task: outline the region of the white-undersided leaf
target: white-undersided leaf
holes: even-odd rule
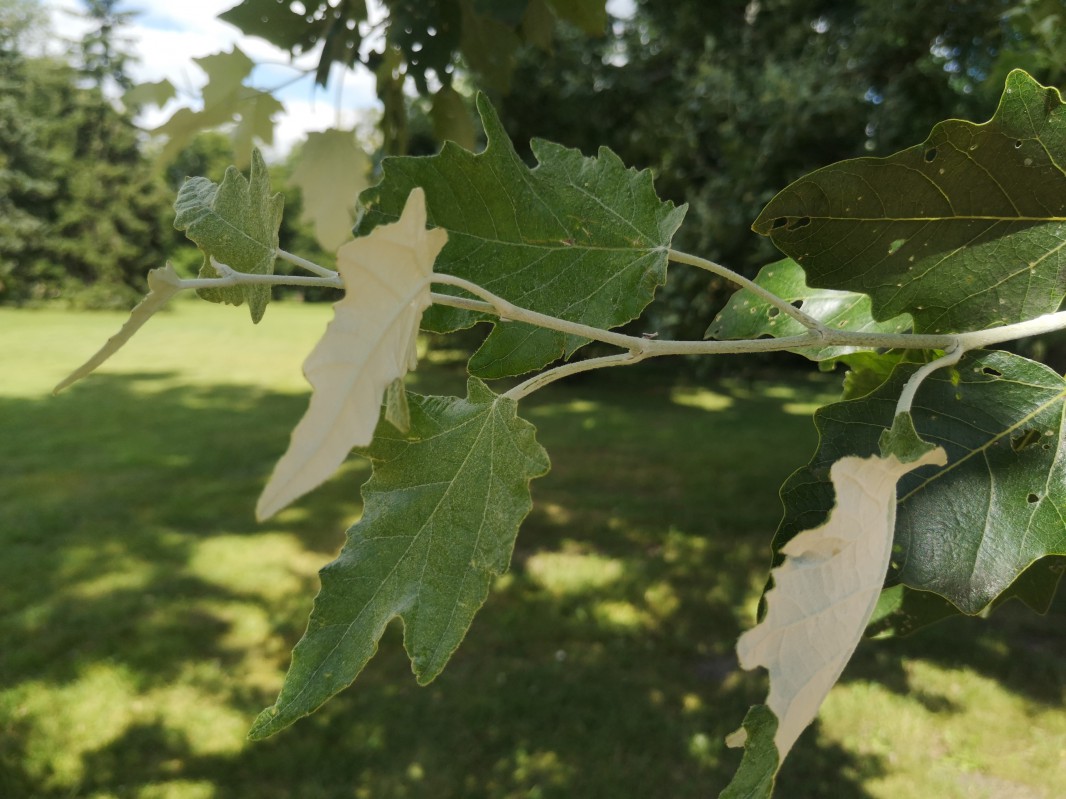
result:
[[[486,600],[494,578],[508,569],[520,524],[532,508],[530,481],[547,473],[550,465],[546,452],[536,441],[534,426],[517,415],[517,402],[498,395],[473,376],[468,382],[467,398],[410,395],[410,433],[400,435],[389,423],[381,422],[370,446],[359,453],[371,459],[373,474],[362,488],[363,516],[348,532],[346,542],[337,559],[320,570],[321,586],[304,635],[293,651],[292,661],[276,703],[258,716],[249,734],[253,740],[270,736],[306,715],[353,682],[376,652],[382,634],[393,618],[402,620],[404,645],[418,684],[427,685],[444,670]]]
[[[168,261],[165,266],[149,271],[147,278],[149,292],[131,312],[129,317],[118,332],[114,335],[89,359],[81,366],[76,369],[54,388],[53,394],[57,394],[75,382],[88,375],[118,350],[161,308],[176,294],[181,290],[180,277]]]
[[[425,196],[421,189],[413,189],[398,222],[377,227],[370,235],[351,241],[338,251],[338,269],[345,286],[345,297],[334,305],[334,318],[304,364],[304,373],[314,390],[307,412],[293,431],[290,446],[277,465],[255,508],[258,519],[264,520],[331,477],[353,448],[370,445],[387,389],[416,365],[416,339],[423,311],[430,305],[430,286],[435,258],[448,239],[443,229],[426,230]]]
[[[313,224],[315,237],[325,250],[332,252],[351,239],[358,195],[369,185],[370,162],[368,156],[358,145],[353,131],[330,129],[325,131],[309,133],[289,182],[301,190],[303,205],[301,218]]]
[[[770,687],[767,705],[779,721],[774,740],[779,761],[783,761],[794,742],[815,717],[824,698],[839,677],[857,645],[876,606],[889,565],[895,524],[897,482],[904,474],[924,465],[947,463],[944,448],[937,447],[904,464],[893,454],[887,457],[843,457],[832,465],[830,475],[837,502],[823,525],[799,533],[781,548],[786,559],[772,571],[774,587],[765,594],[766,612],[762,622],[741,636],[736,647],[741,666],[749,670],[763,665],[769,671]]]

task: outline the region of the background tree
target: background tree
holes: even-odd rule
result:
[[[153,163],[142,152],[141,136],[128,114],[117,110],[105,96],[104,86],[110,79],[122,85],[125,64],[115,26],[124,18],[109,4],[100,4],[98,26],[87,35],[82,64],[74,65],[52,58],[23,56],[23,38],[29,24],[25,3],[8,2],[3,12],[19,24],[4,25],[0,48],[0,78],[13,88],[0,99],[0,136],[5,137],[0,177],[9,187],[0,203],[6,205],[0,245],[0,302],[22,302],[62,297],[73,304],[95,307],[129,307],[143,290],[146,271],[160,264],[175,239],[170,222],[170,197]]]
[[[1062,66],[1048,56],[1063,38],[1046,24],[1053,12],[1037,2],[1013,6],[1001,2],[883,3],[876,0],[739,0],[714,4],[714,25],[708,25],[708,4],[695,0],[667,4],[638,0],[631,20],[615,21],[605,39],[590,39],[572,28],[559,30],[550,57],[528,48],[520,56],[510,94],[501,100],[504,122],[517,144],[539,135],[591,152],[601,145],[612,147],[626,163],[655,170],[657,190],[665,197],[690,204],[689,216],[700,220],[683,228],[681,246],[750,274],[776,256],[768,242],[748,228],[768,199],[799,175],[832,161],[863,155],[884,155],[921,139],[936,120],[951,116],[978,118],[995,102],[1008,69],[1025,65],[1039,81],[1053,82]],[[698,338],[723,300],[723,285],[696,272],[672,285],[658,303],[657,318],[663,329]]]

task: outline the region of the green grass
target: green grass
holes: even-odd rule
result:
[[[267,741],[250,745],[243,736],[258,710],[272,702],[316,591],[318,568],[332,558],[360,509],[358,488],[368,469],[353,459],[334,480],[265,525],[253,522],[254,501],[307,401],[299,364],[326,324],[327,306],[275,305],[256,329],[243,309],[183,304],[153,320],[105,369],[57,398],[48,389],[119,327],[119,315],[0,311],[0,797],[281,798],[503,797],[703,797],[716,795],[739,758],[721,742],[765,689],[762,676],[739,671],[731,645],[750,622],[768,561],[766,548],[779,514],[777,485],[815,446],[809,411],[834,388],[825,377],[787,381],[732,380],[680,389],[662,385],[657,364],[559,385],[532,397],[523,409],[553,459],[553,472],[533,485],[536,507],[521,531],[513,561],[445,673],[427,689],[415,686],[395,624],[360,680],[312,717]],[[1065,607],[1061,600],[1046,618],[1009,605],[988,620],[957,620],[908,639],[865,643],[783,770],[781,797],[1055,798],[1066,784]],[[462,369],[439,354],[414,377],[416,391],[461,391]]]

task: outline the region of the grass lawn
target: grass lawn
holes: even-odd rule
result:
[[[512,563],[442,677],[424,689],[414,684],[395,623],[360,680],[315,715],[265,742],[250,744],[243,737],[255,714],[273,701],[317,587],[316,571],[333,557],[360,508],[358,487],[369,470],[355,459],[325,486],[263,526],[253,520],[255,499],[307,402],[299,365],[328,320],[327,306],[273,305],[256,329],[244,309],[184,304],[154,320],[102,371],[54,399],[49,388],[120,326],[120,315],[0,310],[0,798],[119,797],[190,799],[609,798],[714,797],[740,758],[722,742],[766,689],[762,675],[739,672],[731,646],[752,620],[779,511],[776,486],[811,454],[815,441],[809,413],[836,385],[823,375],[796,382],[733,379],[682,389],[661,384],[657,365],[551,387],[522,405],[553,460],[553,472],[533,485],[535,509],[523,526]],[[909,638],[865,643],[781,774],[781,797],[934,797],[938,799],[1057,799],[1066,784],[1066,602],[1043,618],[1009,605],[987,620],[955,620]],[[463,368],[439,353],[415,375],[414,390],[460,392]]]

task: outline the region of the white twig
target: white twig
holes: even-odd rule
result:
[[[631,336],[559,318],[521,307],[465,279],[445,274],[433,274],[433,283],[456,287],[480,299],[435,293],[430,296],[434,303],[495,316],[502,321],[515,321],[618,347],[626,352],[556,367],[526,381],[507,392],[507,396],[518,399],[562,377],[598,368],[638,363],[647,358],[674,355],[711,355],[785,351],[809,346],[835,346],[874,349],[924,349],[945,350],[945,355],[921,367],[908,381],[898,403],[897,412],[909,410],[920,383],[936,369],[956,363],[967,351],[1025,337],[1066,329],[1066,311],[1049,314],[1027,321],[984,330],[952,334],[881,333],[840,330],[825,327],[775,295],[737,275],[738,281],[803,323],[808,328],[805,333],[779,338],[697,341],[674,341]],[[264,275],[239,272],[212,258],[211,262],[221,277],[179,280],[181,289],[219,288],[240,285],[282,285],[345,288],[338,273],[286,253],[282,257],[314,272],[317,276]],[[676,253],[687,263],[704,266],[711,263],[683,253]],[[712,264],[716,273],[734,275],[729,270]]]
[[[277,251],[277,257],[322,277],[337,277],[338,273],[308,260],[279,248]]]
[[[817,331],[824,336],[830,330],[820,321],[812,317],[753,281],[726,267],[706,259],[687,253],[670,249],[668,253],[670,260],[700,268],[722,277],[760,297],[810,330]]]
[[[948,349],[944,355],[920,367],[908,380],[901,391],[895,410],[896,416],[910,411],[917,391],[923,381],[933,372],[941,368],[956,364],[967,350],[957,342],[954,346]]]
[[[646,353],[627,352],[619,354],[594,358],[562,365],[536,375],[506,392],[502,396],[517,401],[559,379],[575,374],[602,368],[635,364],[647,357]]]

